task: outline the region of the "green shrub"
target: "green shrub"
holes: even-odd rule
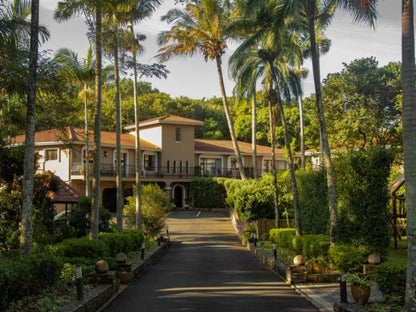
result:
[[[289,249],[293,249],[292,241],[296,234],[296,233],[295,229],[291,228],[285,228],[281,229],[271,229],[269,233],[270,240],[275,243],[276,243],[277,248],[278,247]]]
[[[143,231],[146,235],[153,236],[157,235],[165,225],[166,217],[166,213],[171,209],[170,204],[163,190],[156,184],[142,185],[142,214],[141,218]],[[123,212],[126,217],[128,225],[135,227],[136,223],[136,200],[134,195],[127,198],[128,204],[123,207]],[[133,187],[133,194],[135,194],[135,187]]]
[[[296,236],[292,238],[293,249],[297,252],[301,254],[308,259],[316,258],[319,256],[327,257],[329,246],[330,248],[330,239],[328,236],[320,234],[310,234],[308,235]]]
[[[302,230],[304,234],[327,234],[329,226],[328,191],[326,179],[326,172],[324,168],[320,170],[302,171],[297,172],[297,177],[299,197],[299,203],[302,220]]]
[[[99,240],[90,240],[85,237],[81,238],[73,238],[62,241],[61,243],[57,245],[57,249],[66,257],[82,257],[96,259],[111,255],[110,248],[103,241]]]
[[[388,187],[391,165],[393,161],[393,152],[384,148],[377,147],[356,151],[350,151],[334,157],[334,167],[336,171],[336,185],[338,193],[339,211],[339,227],[340,239],[342,242],[363,245],[367,246],[368,252],[382,254],[390,242],[390,237],[388,221],[389,217],[388,205],[389,203],[389,196]]]
[[[259,181],[250,179],[252,180],[247,180],[241,183],[239,188],[235,189],[235,201],[234,203],[235,209],[240,220],[244,221],[248,221],[255,220],[263,218],[270,219],[274,219],[274,215],[273,194],[272,189]]]
[[[115,256],[118,252],[123,252],[127,254],[128,252],[140,249],[141,244],[143,240],[143,235],[140,231],[136,230],[131,230],[127,231],[123,231],[122,233],[103,233],[99,234],[99,239],[103,242],[109,247],[111,256]]]
[[[243,235],[242,235],[246,240],[250,240],[256,232],[256,228],[255,224],[251,223],[250,223],[246,225],[243,231]]]
[[[223,184],[213,178],[196,178],[191,180],[191,188],[193,191],[193,198],[194,206],[198,208],[225,208],[225,203],[226,191]]]
[[[367,254],[365,248],[361,246],[357,247],[350,245],[337,245],[337,246],[329,248],[328,253],[328,259],[332,268],[338,269],[343,272],[347,273],[362,272],[363,266],[367,259]]]
[[[402,300],[405,296],[406,274],[406,266],[402,265],[393,264],[387,263],[381,263],[377,268],[376,281],[380,290],[385,296],[389,297],[393,296]]]
[[[53,286],[58,281],[62,266],[61,260],[52,253],[46,251],[42,251],[23,258],[18,257],[14,258],[5,258],[0,260],[0,310],[5,309],[11,301],[17,300],[25,296],[38,294],[42,290],[49,286]]]

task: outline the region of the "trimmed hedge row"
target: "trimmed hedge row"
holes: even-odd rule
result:
[[[60,258],[49,252],[44,252],[21,258],[5,258],[0,260],[0,310],[7,308],[8,304],[25,296],[35,295],[45,288],[55,284],[59,279],[63,264]]]

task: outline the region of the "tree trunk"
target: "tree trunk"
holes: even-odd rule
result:
[[[116,124],[116,178],[117,198],[116,202],[117,228],[117,232],[122,232],[123,228],[123,222],[122,218],[124,199],[123,200],[122,179],[121,154],[121,116],[120,93],[119,65],[118,54],[119,45],[118,32],[118,24],[117,17],[113,13],[113,19],[114,43],[114,61],[115,95]]]
[[[270,66],[275,84],[276,90],[276,99],[277,107],[279,111],[284,132],[284,136],[286,149],[288,155],[290,176],[291,176],[291,180],[293,196],[296,234],[298,236],[302,235],[301,224],[300,210],[299,205],[299,200],[297,184],[295,172],[295,165],[291,149],[290,142],[284,110],[280,94],[278,85],[277,76],[273,68],[273,64],[270,64]]]
[[[232,141],[234,150],[238,165],[241,179],[244,180],[246,179],[244,168],[241,155],[238,144],[235,134],[233,126],[233,121],[232,117],[230,113],[225,90],[223,76],[221,66],[221,56],[216,56],[216,61],[217,69],[219,80],[220,87],[222,96],[224,109]]]
[[[257,124],[256,120],[257,116],[256,109],[257,104],[256,99],[256,91],[254,87],[254,93],[252,96],[252,145],[253,165],[253,169],[254,179],[258,179],[259,177],[258,165],[257,158],[257,144],[256,140]]]
[[[327,176],[328,196],[330,219],[330,238],[331,246],[334,246],[338,240],[338,221],[337,202],[335,185],[334,172],[331,157],[331,155],[327,132],[321,93],[319,56],[318,54],[315,35],[315,26],[314,17],[309,17],[309,31],[311,46],[312,61],[314,81],[316,97],[316,104],[321,132],[324,155],[324,159]]]
[[[94,124],[94,143],[95,145],[94,162],[93,195],[91,209],[90,236],[89,234],[90,239],[98,239],[99,225],[100,194],[101,144],[101,113],[102,97],[101,93],[102,85],[102,44],[101,40],[102,30],[102,0],[97,0],[96,4],[95,23],[96,27],[95,40],[95,52],[96,56],[95,73],[95,101]]]
[[[135,37],[134,32],[133,23],[130,24],[130,29],[132,33],[133,40],[132,45],[133,69],[134,83],[133,87],[134,99],[135,126],[136,135],[135,142],[135,151],[136,169],[135,173],[136,191],[135,197],[136,209],[136,229],[141,230],[141,217],[142,213],[141,204],[141,164],[140,147],[139,116],[139,111],[137,89],[137,61],[136,57],[137,49],[134,40]]]
[[[22,197],[22,218],[20,226],[20,255],[23,256],[31,254],[32,232],[33,197],[34,175],[34,144],[35,122],[36,100],[37,78],[38,42],[39,20],[39,0],[32,0],[31,15],[30,45],[29,60],[29,73],[28,86],[27,105],[26,128],[24,159],[24,171]]]
[[[88,103],[87,98],[88,100],[87,89],[87,84],[84,84],[85,97],[84,102],[84,109],[85,129],[85,140],[86,160],[85,174],[86,186],[86,196],[91,196],[90,179],[89,156],[89,139],[88,118]]]
[[[304,134],[304,130],[303,109],[302,96],[298,94],[299,117],[300,119],[300,134],[301,160],[301,166],[304,171],[306,166],[305,155],[305,151]]]
[[[404,163],[406,194],[407,220],[407,236],[408,260],[406,286],[405,299],[405,303],[406,311],[416,311],[416,267],[413,265],[416,261],[416,149],[414,148],[416,145],[416,101],[415,78],[414,28],[413,0],[402,0],[402,59],[403,111],[402,115],[403,123],[403,139]]]
[[[271,99],[272,86],[269,82],[269,94],[268,107],[269,115],[270,133],[270,137],[272,152],[272,164],[273,186],[274,203],[275,217],[275,227],[278,228],[280,227],[280,217],[278,201],[278,190],[277,177],[276,162],[275,143],[275,139],[276,117],[274,111],[273,113],[272,98]]]

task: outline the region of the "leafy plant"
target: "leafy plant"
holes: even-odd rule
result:
[[[362,286],[366,286],[366,287],[371,285],[371,281],[365,276],[360,275],[356,273],[349,273],[345,275],[345,276],[347,283],[354,285]]]

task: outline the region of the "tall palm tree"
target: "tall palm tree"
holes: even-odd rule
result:
[[[135,130],[136,134],[135,143],[135,154],[136,164],[135,175],[136,191],[135,195],[136,209],[136,229],[141,230],[141,202],[142,204],[141,195],[141,168],[140,145],[140,138],[139,123],[140,119],[138,102],[137,85],[137,80],[138,76],[137,69],[137,56],[140,51],[142,51],[139,41],[146,39],[143,35],[135,35],[134,30],[134,23],[136,23],[151,15],[162,2],[158,0],[140,0],[138,1],[133,1],[132,5],[128,8],[123,16],[123,22],[129,24],[130,38],[127,43],[130,47],[132,55],[133,79],[134,110],[135,118]]]
[[[242,159],[237,140],[235,135],[233,119],[230,111],[225,89],[222,68],[222,56],[225,52],[226,44],[227,40],[231,38],[232,33],[226,28],[231,22],[232,1],[224,0],[200,0],[187,3],[184,10],[174,9],[169,10],[167,14],[162,17],[162,20],[167,21],[174,24],[170,31],[162,32],[159,36],[159,44],[164,45],[160,50],[157,56],[160,60],[165,61],[174,56],[180,55],[191,56],[197,51],[202,53],[206,61],[215,59],[223,104],[232,142],[240,173],[242,180],[246,179]]]
[[[36,100],[37,74],[38,51],[39,41],[38,35],[39,29],[39,0],[33,0],[31,8],[31,16],[29,62],[29,74],[27,100],[26,127],[24,158],[24,169],[22,193],[22,219],[20,229],[20,252],[21,256],[27,255],[31,253],[32,232],[33,193],[34,179],[34,144],[35,122]]]
[[[415,68],[414,35],[414,17],[413,0],[402,0],[402,61],[403,107],[403,136],[404,166],[406,186],[407,227],[407,244],[408,260],[406,286],[405,299],[405,307],[407,311],[416,311],[416,267],[413,265],[416,261],[416,189],[416,152],[415,148],[416,142],[416,111]]]
[[[81,92],[84,99],[84,111],[85,133],[85,147],[86,159],[85,174],[86,192],[86,196],[91,196],[90,177],[89,154],[89,140],[88,117],[88,109],[89,87],[95,76],[94,69],[95,66],[92,57],[91,45],[88,50],[87,59],[81,62],[78,58],[78,54],[73,51],[65,48],[58,50],[55,54],[55,61],[62,65],[62,71],[72,80],[82,85],[83,89]]]
[[[289,13],[295,16],[300,16],[304,21],[305,25],[308,29],[309,35],[315,89],[316,103],[321,133],[322,143],[322,147],[324,154],[324,162],[327,174],[328,196],[329,209],[330,213],[330,237],[331,245],[335,245],[338,240],[338,223],[337,200],[335,185],[335,181],[327,130],[322,100],[319,55],[319,51],[317,45],[316,34],[317,24],[323,27],[330,24],[336,8],[339,6],[353,14],[355,20],[367,22],[373,25],[376,17],[376,12],[375,8],[377,0],[360,1],[352,0],[318,0],[314,1],[308,0],[283,0],[283,3]]]
[[[264,73],[260,64],[262,63],[257,56],[257,51],[251,51],[245,52],[241,55],[235,52],[229,59],[229,70],[232,76],[236,80],[236,84],[234,91],[238,99],[245,97],[249,100],[251,100],[252,124],[252,147],[253,169],[254,178],[256,179],[259,177],[259,173],[257,159],[257,142],[256,144],[257,112],[256,85],[258,80]]]
[[[94,160],[93,196],[92,198],[91,217],[90,239],[98,239],[100,199],[100,182],[101,152],[101,117],[102,95],[102,27],[102,0],[66,0],[58,2],[58,6],[55,12],[55,19],[62,21],[70,19],[70,18],[83,12],[88,22],[90,21],[90,27],[94,26],[95,42],[95,55],[96,59],[95,66],[95,96],[94,119],[94,143],[95,147]],[[94,25],[92,25],[91,20],[94,20]]]

